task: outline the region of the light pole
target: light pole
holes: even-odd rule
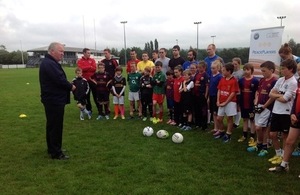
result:
[[[282,20],[286,18],[286,16],[278,16],[277,19],[280,19],[280,26],[282,26]]]
[[[125,27],[125,23],[126,25],[127,21],[120,21],[122,22],[119,22],[123,24],[124,34],[124,45],[125,53],[124,51],[125,61],[125,66],[127,62],[126,49],[126,38]]]
[[[203,23],[200,21],[199,22],[195,22],[193,23],[197,25],[197,58],[198,56],[199,45],[198,42],[198,28],[199,24]]]
[[[211,36],[212,40],[213,45],[214,43],[214,39],[216,36],[217,35],[213,35]]]

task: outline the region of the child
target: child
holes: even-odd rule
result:
[[[179,90],[181,94],[181,102],[183,117],[183,125],[181,128],[182,130],[187,131],[193,129],[191,128],[192,120],[192,112],[193,108],[192,95],[192,91],[194,86],[194,82],[191,79],[191,73],[188,69],[184,71],[183,72],[184,81],[183,81]]]
[[[208,99],[209,105],[209,109],[213,116],[214,127],[212,131],[213,133],[217,133],[219,129],[218,127],[217,118],[218,106],[216,105],[217,103],[217,97],[218,87],[217,89],[220,79],[221,81],[222,76],[220,72],[222,66],[222,62],[219,60],[214,60],[211,66],[211,70],[212,76],[210,77],[209,86],[209,101]]]
[[[208,82],[209,76],[206,72],[206,62],[201,60],[197,66],[198,73],[195,75],[194,79],[194,83],[195,85],[193,89],[193,98],[195,118],[195,122],[196,126],[202,128],[202,130],[206,130],[207,129],[208,113],[208,107],[207,103],[208,93]]]
[[[157,61],[155,64],[155,74],[154,74],[152,83],[153,87],[153,121],[151,121],[155,124],[163,121],[163,105],[165,93],[165,87],[166,77],[164,73],[162,71],[162,67],[163,65],[161,61]],[[159,117],[156,116],[156,108],[157,104],[159,107]]]
[[[120,67],[118,66],[115,71],[116,74],[112,81],[112,85],[113,99],[114,109],[115,115],[113,119],[117,119],[117,118],[120,112],[121,114],[121,118],[124,119],[125,119],[124,112],[124,99],[126,84],[126,80],[122,75],[122,71],[123,71],[122,67]]]
[[[240,79],[239,78],[238,84],[239,82],[240,94],[239,103],[241,111],[241,116],[243,119],[243,134],[238,140],[238,142],[243,142],[247,139],[248,131],[248,125],[250,122],[250,137],[248,143],[253,143],[255,139],[254,138],[255,134],[254,117],[254,101],[259,82],[255,77],[253,77],[254,68],[252,64],[248,63],[246,63],[243,68],[244,73],[244,77]]]
[[[129,119],[133,119],[134,117],[133,113],[135,101],[137,102],[137,105],[140,119],[142,116],[142,109],[140,101],[140,83],[141,73],[137,72],[136,65],[134,61],[130,66],[131,67],[131,71],[128,75],[127,79],[129,87],[129,94],[128,98],[130,102],[130,115]]]
[[[152,77],[150,76],[152,69],[151,67],[147,66],[144,69],[143,74],[145,74],[141,77],[140,82],[141,97],[142,111],[144,118],[143,116],[143,121],[146,121],[147,119],[147,108],[148,108],[150,116],[150,121],[154,120],[153,119],[152,117],[153,113],[152,97],[153,93],[153,89],[151,84],[152,82]]]
[[[294,102],[293,103],[293,107],[291,113],[291,117],[290,115],[291,122],[288,135],[285,142],[284,150],[283,159],[279,166],[274,167],[269,169],[269,171],[273,172],[277,172],[288,171],[289,169],[289,161],[292,155],[293,149],[294,149],[294,145],[297,141],[299,137],[300,133],[300,89],[298,85],[298,88],[296,92],[296,97]],[[278,83],[280,80],[279,78]],[[300,65],[299,63],[298,66]]]
[[[280,144],[278,138],[278,132],[282,132],[283,146],[284,147],[287,136],[289,132],[290,123],[291,119],[290,116],[297,88],[297,81],[294,76],[297,69],[297,65],[295,61],[291,59],[288,59],[281,62],[281,68],[280,72],[283,77],[279,78],[269,95],[271,98],[275,99],[274,106],[272,112],[271,124],[270,131],[270,137],[272,140],[273,146],[275,150],[276,155],[272,158],[268,160],[273,164],[280,164],[282,160],[283,152],[281,148],[280,149]]]
[[[295,75],[296,78],[298,82],[298,92],[300,92],[299,87],[300,89],[300,76],[299,78],[300,72],[300,63],[298,63],[297,66],[297,76]],[[296,146],[294,153],[293,151],[292,155],[295,156],[299,157],[300,155],[300,143],[299,141],[297,146],[297,148]]]
[[[173,88],[174,94],[174,123],[171,123],[171,125],[176,125],[181,128],[183,126],[181,106],[180,102],[181,98],[181,94],[179,90],[179,89],[182,84],[184,80],[183,75],[182,77],[182,72],[183,70],[181,65],[179,65],[174,68],[174,76],[175,76]]]
[[[234,68],[233,64],[229,62],[225,64],[222,68],[223,77],[220,81],[218,85],[217,106],[219,107],[217,117],[218,126],[220,130],[215,134],[214,134],[216,139],[221,138],[223,138],[223,142],[226,143],[230,141],[231,139],[232,130],[233,126],[233,116],[236,115],[237,111],[237,106],[236,102],[237,102],[236,94],[238,91],[238,83],[235,77],[232,76],[232,71],[233,73]],[[223,121],[225,114],[227,117],[227,130],[225,135]]]
[[[241,68],[242,62],[240,58],[236,57],[232,59],[232,63],[234,66],[234,70],[232,74],[237,80],[241,79],[243,76],[243,70]],[[240,101],[240,92],[238,92],[237,95],[237,114],[238,115],[234,116],[234,122],[233,127],[236,128],[238,127],[241,119],[241,111],[239,103]]]
[[[166,73],[167,77],[166,84],[166,91],[167,107],[169,111],[169,121],[168,119],[167,124],[173,124],[175,123],[174,118],[174,88],[173,90],[174,84],[174,74],[172,70],[168,70]]]
[[[257,138],[257,142],[252,143],[247,149],[248,152],[252,152],[257,151],[259,152],[258,156],[262,157],[267,154],[267,141],[269,121],[271,116],[271,111],[273,107],[273,99],[269,98],[269,94],[276,82],[276,78],[273,75],[275,68],[275,64],[270,61],[266,61],[260,65],[261,70],[263,77],[259,82],[258,88],[256,93],[254,102],[255,108],[255,126]]]
[[[111,81],[111,79],[110,75],[106,72],[105,71],[105,67],[104,63],[100,62],[98,65],[98,70],[95,74],[91,76],[91,81],[92,81],[96,84],[97,96],[97,100],[99,104],[98,109],[98,116],[95,120],[99,120],[103,118],[104,115],[107,120],[109,119],[109,95],[110,91],[108,87],[107,87]],[[103,105],[104,107],[104,114],[103,111]]]
[[[91,119],[91,113],[86,109],[87,99],[87,95],[89,91],[89,85],[86,79],[82,77],[82,69],[80,68],[76,68],[75,71],[76,77],[72,80],[72,84],[77,87],[76,88],[73,92],[74,98],[77,102],[77,106],[80,110],[80,120],[84,120],[84,114],[87,114],[88,118]]]

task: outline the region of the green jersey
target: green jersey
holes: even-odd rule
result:
[[[131,92],[138,92],[140,89],[140,79],[142,75],[140,74],[142,73],[137,72],[135,73],[129,73],[127,79],[129,86],[130,93]]]
[[[165,86],[166,78],[165,74],[161,71],[162,72],[156,72],[154,76],[153,77],[153,82],[154,84],[153,89],[153,93],[156,94],[165,94]],[[160,82],[157,82],[158,81]]]

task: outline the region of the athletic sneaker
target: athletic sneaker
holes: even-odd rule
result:
[[[273,164],[280,164],[281,163],[283,158],[280,156],[280,157],[270,162]]]
[[[271,162],[278,159],[279,158],[281,158],[281,156],[276,155],[271,158],[267,160],[270,162]]]
[[[220,131],[218,130],[214,132],[213,135],[214,136],[221,134],[220,133]]]
[[[242,136],[238,139],[238,142],[244,142],[246,139],[246,137]]]
[[[225,132],[223,132],[219,131],[219,134],[215,135],[214,138],[217,139],[222,138],[225,134]]]
[[[227,134],[226,133],[223,137],[223,141],[222,139],[223,143],[228,143],[231,139],[231,137]]]
[[[263,157],[267,155],[268,153],[268,151],[263,149],[259,152],[258,156],[261,157]]]
[[[170,118],[167,122],[167,124],[170,124],[172,121]]]
[[[121,117],[124,121],[125,117],[123,114]]]
[[[83,111],[80,111],[80,120],[84,120],[84,115]]]
[[[175,126],[176,124],[175,120],[174,122],[173,120],[170,124],[170,125]]]
[[[163,119],[159,119],[158,117],[157,122],[158,123],[162,123],[163,121]]]
[[[91,119],[92,118],[92,114],[91,111],[88,111],[88,115],[87,113],[88,117],[88,119]]]
[[[288,172],[289,170],[289,166],[284,167],[280,165],[275,167],[269,168],[270,173],[271,172]]]
[[[108,121],[109,117],[108,114],[107,116],[106,114],[105,117]]]
[[[157,122],[157,120],[154,116],[152,120],[153,124],[156,124]]]
[[[183,130],[188,126],[184,125],[179,129]]]
[[[113,120],[114,118],[114,120],[118,118],[118,116],[114,116]]]
[[[184,126],[186,127],[182,130],[187,131],[188,131],[192,129],[190,126]]]
[[[183,125],[184,124],[180,123],[178,124],[178,128],[184,127],[183,126]]]
[[[292,156],[299,157],[300,155],[300,148],[297,147],[294,151],[293,150]]]
[[[151,123],[153,121],[153,117],[150,117],[149,121],[150,119]]]
[[[101,120],[103,118],[102,115],[97,115],[99,116],[95,119],[97,120]]]
[[[257,146],[250,146],[252,147],[248,147],[247,150],[249,152],[254,152],[258,151],[258,150]]]
[[[147,119],[147,117],[145,117],[141,120],[146,121]]]
[[[248,143],[249,148],[250,147],[258,145],[257,144],[253,137],[250,137]]]

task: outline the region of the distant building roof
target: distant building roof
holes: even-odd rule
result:
[[[65,49],[65,52],[71,52],[82,53],[83,49],[84,48],[68,47],[63,48]],[[48,46],[46,46],[42,47],[33,49],[27,50],[27,52],[47,52],[48,50]],[[89,50],[93,53],[104,53],[104,51],[103,50],[99,50],[91,49]]]

